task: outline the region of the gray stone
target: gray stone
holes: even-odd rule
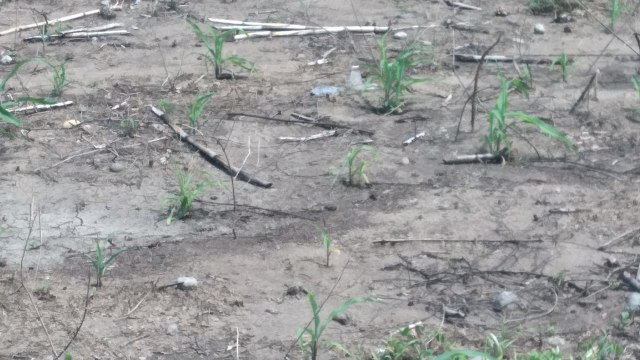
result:
[[[534,26],[534,34],[544,34],[545,32],[545,28],[543,24],[542,24],[539,23]]]
[[[408,35],[406,32],[402,31],[399,31],[395,33],[394,32],[393,37],[395,39],[399,39],[397,40],[405,39],[409,36]]]
[[[404,165],[410,165],[410,161],[408,157],[403,157],[401,160],[401,164]]]
[[[640,293],[636,292],[632,293],[630,293],[627,297],[626,302],[624,308],[625,310],[633,312],[640,310]]]
[[[494,298],[493,305],[493,309],[496,311],[502,311],[506,307],[512,304],[515,304],[519,302],[519,298],[515,293],[508,291],[503,291]]]
[[[115,162],[117,163],[113,163],[109,166],[109,170],[116,173],[121,172],[124,170],[125,170],[125,166],[121,163]]]
[[[13,62],[13,58],[11,56],[7,55],[3,55],[0,59],[0,64],[7,65],[12,63]]]
[[[196,279],[192,277],[179,277],[176,282],[178,283],[177,288],[183,290],[190,290],[195,289],[198,285],[198,283]]]
[[[554,336],[547,338],[545,341],[550,345],[556,347],[560,347],[565,345],[566,343],[566,341],[562,338],[558,336]]]
[[[169,325],[168,326],[166,332],[169,335],[175,335],[178,331],[178,325],[174,323],[173,323]]]

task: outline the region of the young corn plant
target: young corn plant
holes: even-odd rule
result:
[[[18,127],[22,126],[22,122],[13,114],[7,110],[14,106],[27,103],[44,104],[50,104],[55,103],[54,99],[43,97],[28,97],[15,99],[11,101],[3,101],[3,95],[6,91],[6,85],[9,80],[17,75],[18,72],[21,67],[33,61],[43,62],[49,66],[52,66],[42,58],[33,58],[27,58],[17,62],[9,73],[4,78],[0,80],[0,123],[6,123]]]
[[[518,77],[511,80],[510,87],[511,88],[525,96],[528,100],[529,96],[529,92],[533,87],[533,77],[529,66],[528,65],[519,73]]]
[[[328,267],[330,266],[330,258],[331,254],[335,251],[332,245],[332,240],[329,234],[326,233],[323,229],[319,228],[318,229],[320,232],[322,243],[326,258],[326,261],[325,266]]]
[[[561,71],[562,77],[563,82],[567,83],[568,73],[569,67],[572,62],[572,60],[565,54],[567,53],[562,53],[558,58],[553,61],[551,65],[552,67],[557,66],[559,66]]]
[[[372,146],[368,145],[357,145],[350,148],[345,158],[344,162],[337,175],[340,176],[340,174],[346,172],[347,176],[346,183],[350,186],[358,184],[369,186],[370,182],[367,173],[367,168],[370,161],[362,155],[366,153],[370,154],[370,158],[376,159],[381,157],[378,150]]]
[[[196,182],[192,173],[184,170],[179,170],[176,174],[179,189],[178,194],[172,194],[166,197],[164,201],[164,205],[169,205],[169,215],[167,219],[167,223],[169,226],[174,219],[184,219],[189,213],[192,207],[193,203],[206,188],[213,186],[220,186],[220,182],[209,178]]]
[[[139,127],[139,123],[137,119],[134,117],[129,116],[122,118],[120,121],[120,130],[122,135],[124,136],[133,137]]]
[[[425,44],[420,42],[415,42],[407,46],[394,56],[390,56],[388,46],[386,42],[387,33],[377,41],[378,49],[378,63],[374,66],[368,66],[371,73],[365,84],[364,89],[372,88],[372,81],[376,81],[382,89],[382,98],[379,106],[374,107],[379,111],[385,113],[401,112],[401,108],[405,103],[405,97],[407,92],[411,92],[411,86],[418,83],[426,81],[428,79],[415,78],[411,77],[410,72],[417,66],[427,62],[430,52]]]
[[[63,62],[55,66],[53,63],[49,63],[51,69],[53,74],[53,88],[51,92],[51,96],[56,97],[60,96],[62,94],[64,86],[66,85],[66,62]]]
[[[96,241],[95,257],[92,257],[85,255],[92,265],[96,271],[97,277],[96,287],[102,287],[102,279],[106,270],[109,266],[120,254],[127,249],[121,249],[111,253],[112,254],[107,258],[102,247],[101,246],[99,241]]]
[[[199,126],[199,120],[200,116],[203,111],[206,104],[211,98],[215,94],[211,92],[206,93],[198,96],[194,102],[191,105],[188,110],[188,116],[190,123],[191,127],[195,130],[197,130]]]
[[[621,0],[610,0],[610,11],[609,15],[610,19],[610,26],[611,30],[615,30],[615,27],[619,19],[622,12],[622,5],[620,1]]]
[[[158,106],[165,114],[170,115],[175,109],[175,103],[169,100],[165,99],[160,99],[158,102]]]
[[[534,116],[529,115],[522,112],[514,112],[508,110],[508,94],[510,86],[510,82],[500,76],[501,85],[496,104],[489,113],[489,126],[488,133],[484,138],[485,143],[493,154],[502,156],[508,160],[511,156],[512,143],[506,131],[521,124],[527,124],[535,126],[540,133],[551,137],[561,142],[568,148],[575,147],[565,134],[553,126]],[[517,121],[508,122],[509,119],[516,119]]]
[[[246,70],[253,72],[256,68],[255,64],[243,57],[237,56],[236,55],[224,56],[223,51],[223,46],[226,41],[231,38],[238,32],[235,30],[229,30],[221,32],[207,25],[208,30],[208,34],[203,31],[198,25],[189,19],[186,20],[207,49],[205,56],[209,62],[213,65],[216,79],[233,79],[234,75],[223,74],[223,68],[226,62]]]
[[[311,308],[313,317],[311,323],[305,328],[298,329],[296,335],[297,343],[300,349],[313,360],[317,360],[318,356],[318,349],[320,345],[327,344],[333,347],[341,348],[343,347],[336,342],[321,340],[321,337],[327,326],[338,316],[346,312],[354,304],[365,302],[374,302],[378,299],[372,296],[368,297],[356,297],[350,298],[338,307],[332,310],[327,318],[323,322],[320,317],[320,309],[317,303],[315,295],[310,291],[307,295]]]
[[[634,74],[631,79],[631,81],[636,92],[639,97],[640,97],[640,80],[637,75]]]

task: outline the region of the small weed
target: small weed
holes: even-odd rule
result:
[[[634,321],[634,313],[633,311],[629,311],[623,310],[619,315],[617,319],[617,323],[613,326],[620,330],[621,330],[627,327],[633,323]]]
[[[500,76],[501,85],[496,104],[489,113],[489,126],[488,133],[484,138],[484,142],[488,145],[490,152],[510,158],[512,144],[506,131],[522,123],[532,125],[536,127],[540,133],[549,136],[562,142],[566,147],[571,148],[574,146],[564,133],[547,123],[536,117],[520,112],[512,112],[508,111],[508,93],[511,83]],[[516,118],[521,122],[515,122],[507,123],[508,118]]]
[[[529,0],[528,5],[529,9],[535,14],[540,14],[551,13],[555,11],[569,11],[573,9],[576,5],[573,0]]]
[[[573,61],[565,54],[567,53],[562,53],[559,57],[552,62],[551,67],[558,66],[560,67],[563,82],[567,82],[569,66]]]
[[[61,62],[60,64],[56,65],[49,63],[51,69],[53,73],[53,88],[51,92],[51,96],[56,97],[61,96],[63,89],[66,84],[66,62]]]
[[[132,117],[126,117],[120,120],[120,131],[123,136],[133,137],[137,130],[138,130],[139,124],[138,120],[136,118]]]
[[[36,287],[33,293],[39,300],[50,300],[55,297],[51,294],[52,286],[52,285],[48,283],[43,283]]]
[[[516,339],[506,335],[503,330],[499,337],[492,333],[488,335],[485,341],[485,352],[491,355],[497,359],[502,359],[507,356],[507,350],[512,346]]]
[[[634,74],[631,79],[631,81],[636,92],[639,97],[640,97],[640,81],[638,77],[638,75]]]
[[[199,119],[202,112],[206,104],[211,98],[215,94],[211,92],[206,93],[198,96],[194,102],[191,105],[188,110],[188,116],[190,124],[193,129],[198,129],[199,125]]]
[[[332,310],[327,318],[322,322],[320,318],[320,310],[313,292],[308,292],[307,296],[311,307],[313,319],[309,326],[297,330],[297,343],[299,347],[305,354],[309,354],[311,360],[317,360],[318,348],[321,344],[327,344],[333,347],[343,348],[339,343],[330,341],[321,341],[321,337],[325,329],[333,320],[333,319],[347,311],[353,304],[364,302],[374,302],[378,299],[374,297],[358,297],[350,298],[338,307]]]
[[[196,183],[191,172],[183,170],[179,170],[176,174],[179,190],[178,194],[173,194],[166,197],[164,203],[169,205],[169,215],[167,219],[167,224],[171,224],[174,219],[182,219],[186,217],[191,209],[194,201],[207,188],[211,186],[218,186],[222,185],[219,181],[207,178]]]
[[[606,360],[619,357],[624,351],[624,347],[620,344],[612,343],[609,339],[609,334],[604,330],[599,338],[586,341],[579,346],[583,353],[577,358],[580,360]]]
[[[66,352],[64,358],[64,360],[73,360],[72,355],[68,352]]]
[[[375,148],[369,145],[357,145],[350,148],[346,156],[343,164],[338,172],[337,176],[345,172],[347,173],[347,184],[351,186],[356,184],[356,179],[360,180],[360,183],[366,186],[371,185],[367,173],[367,168],[369,161],[361,156],[363,153],[367,153],[375,159],[380,157],[379,151]]]
[[[127,249],[121,249],[111,253],[111,254],[108,258],[106,257],[103,249],[100,244],[100,241],[96,241],[95,257],[92,257],[85,255],[88,260],[89,260],[96,271],[97,279],[96,286],[101,288],[102,284],[102,279],[106,270],[109,266],[120,254]]]
[[[510,89],[514,89],[518,92],[522,94],[527,98],[529,98],[529,92],[533,87],[533,77],[529,66],[527,65],[520,73],[517,78],[510,81]]]
[[[425,79],[412,78],[409,74],[415,67],[426,62],[427,57],[430,53],[424,43],[419,42],[415,42],[404,48],[394,56],[390,56],[388,46],[386,42],[387,33],[377,41],[378,49],[378,63],[374,66],[369,66],[371,75],[367,80],[363,89],[371,88],[373,79],[379,84],[383,92],[381,103],[376,109],[383,113],[396,112],[400,112],[400,108],[404,105],[406,93],[411,91],[411,85],[426,81]]]
[[[204,44],[207,49],[205,56],[214,67],[215,75],[216,79],[234,78],[233,76],[227,77],[223,76],[223,67],[225,63],[230,63],[243,69],[251,71],[254,71],[256,67],[254,63],[242,57],[234,55],[226,56],[223,55],[223,48],[224,42],[233,37],[237,32],[236,30],[230,30],[222,32],[219,32],[211,26],[207,26],[208,30],[208,34],[205,33],[199,26],[189,19],[186,20],[193,29],[198,37]]]
[[[165,114],[170,115],[175,109],[175,103],[169,100],[165,99],[160,99],[158,102],[158,106]]]

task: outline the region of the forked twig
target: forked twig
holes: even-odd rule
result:
[[[489,54],[492,49],[499,43],[501,39],[503,34],[501,32],[498,37],[494,43],[488,48],[485,51],[482,55],[479,61],[474,79],[474,86],[473,91],[471,95],[472,99],[471,110],[471,130],[473,133],[474,129],[475,119],[476,119],[477,105],[478,83],[480,71],[484,62],[485,57]]]
[[[597,69],[590,79],[580,96],[569,112],[571,114],[575,112],[575,111],[584,99],[589,92],[589,90],[593,87],[594,83],[600,72],[600,71],[601,70]]]

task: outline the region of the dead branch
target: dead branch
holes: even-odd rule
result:
[[[23,40],[27,42],[32,41],[37,41],[53,39],[86,39],[88,40],[94,37],[110,36],[119,35],[132,35],[129,31],[125,30],[110,30],[106,31],[82,32],[63,33],[61,34],[41,35],[37,35],[29,37]]]
[[[249,32],[235,35],[233,40],[240,40],[254,38],[289,37],[287,36],[301,36],[327,34],[350,33],[368,33],[383,34],[391,31],[432,28],[438,25],[431,25],[425,26],[413,25],[415,26],[400,27],[396,28],[377,26],[343,26],[327,27],[313,28],[301,30],[292,30],[270,31],[271,30]]]
[[[241,180],[258,187],[269,188],[272,186],[272,182],[265,181],[257,178],[240,169],[234,167],[222,160],[218,154],[196,141],[178,126],[169,120],[165,113],[151,105],[150,109],[153,113],[167,124],[175,133],[179,135],[181,141],[185,142],[197,149],[201,156],[205,158],[210,163],[230,176],[234,177],[237,176]]]
[[[631,274],[625,271],[619,274],[619,277],[621,281],[622,281],[630,287],[631,287],[633,291],[638,292],[640,292],[640,281],[639,281],[631,276]]]
[[[352,130],[358,133],[373,136],[375,132],[367,130],[353,128],[349,126],[345,125],[338,124],[330,122],[315,122],[311,123],[307,121],[283,119],[265,116],[245,113],[228,113],[227,116],[232,117],[239,116],[243,116],[260,119],[280,122],[292,124],[310,124],[319,127],[327,129],[335,129],[335,128]]]
[[[336,130],[328,130],[317,134],[311,135],[307,137],[279,137],[278,139],[279,141],[288,142],[307,142],[307,141],[320,139],[334,136],[337,134]]]
[[[470,5],[465,4],[460,2],[453,2],[448,0],[444,0],[444,1],[448,6],[452,7],[456,7],[462,9],[471,10],[475,10],[480,11],[483,9],[482,8]]]
[[[605,250],[610,246],[619,242],[633,235],[640,233],[640,228],[635,228],[624,233],[604,243],[597,248],[597,249],[601,251]]]
[[[488,48],[485,51],[480,58],[478,65],[476,69],[476,73],[474,79],[474,86],[472,94],[471,107],[471,131],[474,131],[475,118],[476,120],[477,105],[478,83],[480,71],[486,57],[493,48],[499,43],[501,39],[503,34],[501,32],[498,37],[494,43]]]
[[[483,60],[482,55],[472,54],[455,54],[455,59],[461,62],[476,63],[485,61],[488,62],[511,62],[525,64],[550,64],[554,61],[550,59],[526,57],[527,58],[510,56],[500,55],[486,55]]]
[[[421,132],[417,134],[404,141],[403,142],[403,146],[406,146],[414,142],[418,139],[423,137],[427,134],[425,132]]]
[[[460,155],[456,156],[450,159],[443,159],[443,163],[447,165],[469,164],[476,163],[500,163],[504,160],[504,156],[499,154],[487,153],[480,153],[482,154]]]
[[[52,25],[60,22],[64,22],[92,15],[99,14],[100,10],[98,9],[67,16],[56,19],[24,25],[5,30],[0,32],[0,36],[8,35],[13,33],[35,28],[45,25]]]
[[[539,239],[537,240],[490,240],[486,239],[478,240],[452,239],[442,240],[444,239],[385,239],[373,241],[372,243],[382,245],[389,244],[393,245],[401,243],[422,242],[445,242],[480,243],[508,243],[512,244],[535,243],[541,243],[544,241]]]
[[[571,114],[575,112],[575,111],[585,98],[589,91],[592,87],[594,84],[596,79],[600,72],[600,70],[596,68],[596,71],[592,76],[578,99],[569,112]]]
[[[49,110],[53,109],[66,107],[72,105],[73,105],[74,101],[66,101],[53,104],[39,104],[7,109],[7,111],[15,114],[26,113],[31,111],[34,113],[41,111]]]

